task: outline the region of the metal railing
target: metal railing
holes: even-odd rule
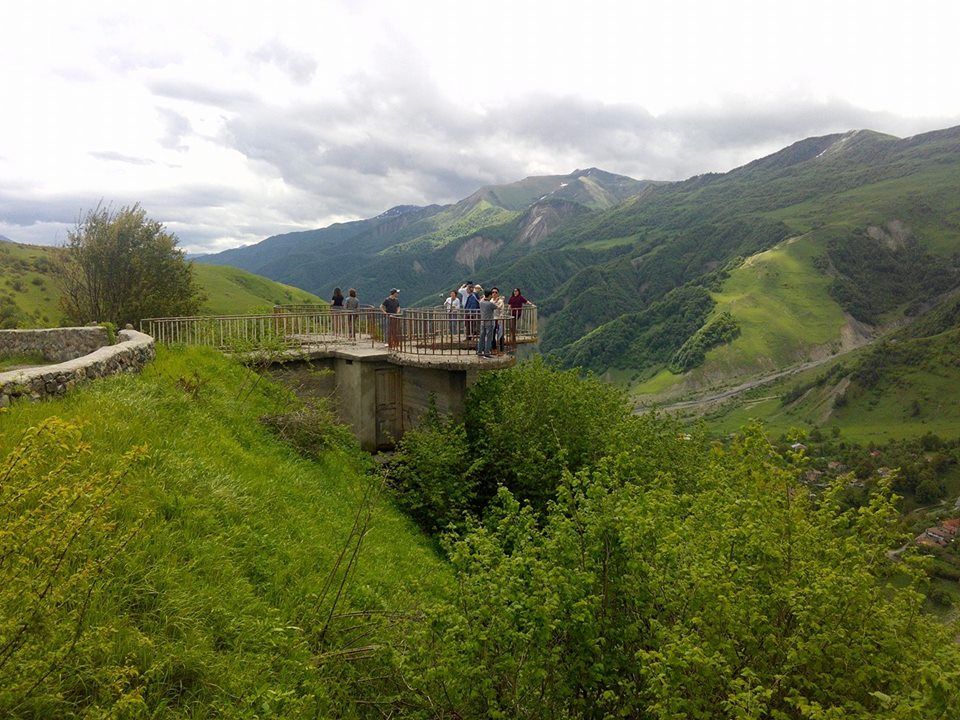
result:
[[[203,316],[161,318],[149,318],[141,321],[141,329],[162,344],[206,345],[228,350],[281,345],[291,347],[322,344],[374,344],[382,341],[382,313],[370,309],[351,312],[332,312],[326,310],[306,313],[278,313],[259,315]]]
[[[515,320],[510,316],[489,321],[482,321],[477,311],[448,312],[442,309],[406,309],[401,314],[389,316],[387,328],[387,342],[390,349],[395,352],[419,355],[458,355],[476,353],[482,329],[485,322],[491,350],[498,351],[502,337],[503,352],[514,352],[517,340]]]
[[[388,315],[367,305],[356,311],[331,311],[328,305],[278,306],[272,314],[249,315],[148,318],[141,321],[141,329],[162,344],[204,345],[237,352],[272,347],[289,347],[349,345],[374,347],[385,342],[392,352],[422,355],[462,355],[476,352],[481,323],[477,311],[447,311],[443,309],[405,309],[395,315]],[[503,317],[496,320],[494,339],[496,346],[502,334],[504,351],[512,351],[518,343],[535,341],[537,326],[536,306],[527,305],[518,313],[508,310]],[[294,308],[312,308],[308,311],[293,312]]]

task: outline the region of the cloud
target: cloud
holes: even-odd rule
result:
[[[91,151],[89,155],[100,160],[121,162],[136,165],[153,165],[154,161],[150,159],[130,156],[114,151]]]
[[[312,78],[318,67],[317,61],[308,54],[290,49],[275,39],[263,45],[256,51],[250,54],[251,58],[260,62],[272,64],[286,73],[297,83],[305,84]]]
[[[578,167],[594,166],[640,178],[677,181],[707,171],[725,171],[805,137],[868,127],[907,134],[948,124],[951,119],[908,119],[888,113],[868,111],[839,100],[814,101],[801,98],[757,104],[734,98],[707,108],[690,108],[656,116],[638,105],[604,103],[581,98],[531,95],[494,107],[465,109],[447,100],[434,88],[410,72],[355,79],[346,100],[301,105],[282,112],[264,105],[253,106],[226,121],[221,142],[282,177],[285,183],[315,199],[316,205],[336,214],[371,216],[394,204],[448,202],[462,198],[484,184],[510,182],[530,174],[567,173]]]
[[[159,140],[161,146],[168,149],[179,151],[185,151],[188,147],[181,141],[192,132],[192,126],[190,120],[185,116],[167,108],[157,108],[157,112],[160,117],[165,129],[165,133]]]
[[[159,79],[146,82],[147,88],[155,95],[172,99],[183,100],[230,110],[242,109],[246,105],[256,104],[258,98],[252,93],[247,91],[216,88],[205,84],[188,80],[176,79]]]

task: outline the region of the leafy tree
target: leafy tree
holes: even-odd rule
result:
[[[498,485],[504,485],[519,497],[541,507],[553,496],[564,470],[577,471],[602,457],[611,440],[611,432],[629,413],[623,393],[595,377],[580,378],[577,370],[561,371],[552,368],[538,358],[521,364],[507,372],[484,374],[470,391],[467,401],[465,426],[471,456],[476,462],[481,483],[477,490],[478,497],[483,504],[495,495]]]
[[[102,205],[88,212],[68,235],[68,242],[59,259],[57,274],[63,291],[61,305],[69,321],[80,324],[97,321],[109,321],[121,326],[148,317],[195,314],[203,299],[194,277],[192,265],[186,261],[174,234],[167,232],[162,223],[149,219],[138,203],[115,211]]]
[[[441,418],[433,407],[418,427],[407,431],[401,440],[394,459],[388,466],[388,475],[399,505],[429,532],[439,532],[454,524],[461,524],[467,513],[476,510],[476,488],[478,481],[475,464],[471,463],[464,426],[454,421]]]

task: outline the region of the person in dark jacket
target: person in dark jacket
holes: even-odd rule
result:
[[[464,308],[464,313],[466,320],[466,331],[468,339],[477,336],[479,331],[477,320],[479,314],[480,304],[479,300],[474,292],[470,292],[467,296]]]
[[[333,292],[330,309],[333,314],[332,321],[332,328],[334,333],[339,334],[343,330],[342,325],[342,321],[339,314],[343,310],[344,298],[341,288],[336,287]]]
[[[511,296],[507,302],[511,309],[511,313],[515,321],[519,319],[523,305],[530,303],[522,294],[520,288],[514,288]]]
[[[384,315],[383,320],[385,324],[387,343],[387,347],[395,347],[399,339],[399,325],[396,317],[400,310],[399,289],[392,288],[388,297],[384,299],[380,306],[380,310]]]

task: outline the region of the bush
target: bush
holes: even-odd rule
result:
[[[349,428],[338,422],[326,398],[316,398],[287,413],[262,417],[261,422],[276,431],[279,436],[298,450],[303,456],[317,458],[326,450],[338,448],[356,448],[356,441]]]
[[[706,352],[719,345],[730,342],[740,335],[740,326],[729,312],[724,311],[712,321],[689,338],[672,358],[669,367],[670,371],[676,374],[688,371],[704,363]]]
[[[91,635],[93,644],[108,645],[109,628],[90,628],[87,613],[110,576],[110,565],[135,530],[117,532],[110,515],[130,464],[144,452],[140,447],[129,452],[108,472],[90,472],[84,465],[89,450],[76,426],[53,417],[28,430],[0,465],[0,595],[0,716],[62,717],[62,699],[47,691],[48,677],[53,684]],[[119,669],[103,667],[102,674],[105,682],[122,681]]]
[[[428,532],[436,533],[452,525],[462,527],[465,516],[476,509],[477,467],[470,459],[464,426],[458,422],[442,420],[433,409],[418,427],[406,432],[398,445],[396,454],[387,467],[387,474],[399,505]]]
[[[910,587],[891,587],[886,549],[899,543],[898,514],[888,486],[882,488],[862,507],[846,511],[841,505],[842,479],[815,501],[795,479],[799,471],[777,453],[755,429],[724,450],[676,438],[668,424],[648,433],[643,448],[624,443],[594,469],[566,476],[543,518],[502,489],[487,520],[448,548],[457,579],[454,596],[431,613],[429,621],[405,648],[403,679],[417,692],[405,693],[399,709],[432,717],[589,718],[624,717],[662,718],[767,717],[870,718],[947,717],[960,700],[960,678],[953,670],[960,657],[950,631],[922,613],[923,597],[915,588],[923,575],[909,562],[900,567]]]
[[[492,498],[500,485],[506,486],[520,499],[529,501],[541,509],[552,498],[564,471],[576,472],[604,455],[614,429],[630,414],[622,392],[594,377],[581,378],[576,370],[562,371],[551,368],[538,358],[504,372],[484,374],[468,393],[465,424],[470,456],[476,464],[479,479],[478,496],[481,506]]]

